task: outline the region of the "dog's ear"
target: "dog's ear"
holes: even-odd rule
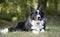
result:
[[[44,8],[42,4],[39,8],[39,11],[42,12]]]
[[[34,9],[31,5],[30,7],[30,11],[31,13],[36,11],[36,9]]]

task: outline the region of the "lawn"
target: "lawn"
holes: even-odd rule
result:
[[[27,32],[21,31],[11,32],[4,34],[0,34],[0,37],[60,37],[60,26],[47,26],[46,28],[46,32],[38,34],[39,35],[36,35],[31,32]]]

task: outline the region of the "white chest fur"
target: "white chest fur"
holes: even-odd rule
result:
[[[43,20],[38,22],[40,23],[38,25],[37,22],[38,21],[32,20],[31,24],[32,24],[31,30],[32,29],[37,29],[35,30],[39,29],[40,30],[43,26],[43,22],[44,24]]]
[[[36,33],[38,34],[40,30],[41,29],[45,26],[43,26],[44,21],[43,20],[39,21],[39,24],[36,23],[38,22],[34,20],[33,19],[31,23],[32,25],[31,29],[33,29],[33,31],[31,32]]]

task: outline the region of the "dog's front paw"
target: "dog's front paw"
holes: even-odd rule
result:
[[[32,33],[37,34],[39,34],[39,31],[33,30],[32,29]]]
[[[39,32],[44,33],[46,31],[43,29]]]

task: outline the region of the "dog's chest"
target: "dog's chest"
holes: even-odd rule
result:
[[[31,22],[32,26],[38,26],[39,25],[41,21],[37,21],[33,20]]]
[[[31,25],[32,25],[31,29],[39,29],[38,26],[39,28],[40,21],[36,21],[32,20]],[[39,23],[38,24],[38,22],[39,22]]]
[[[37,29],[40,30],[38,29],[43,27],[43,21],[37,21],[33,20],[31,23],[32,26],[31,29]]]

